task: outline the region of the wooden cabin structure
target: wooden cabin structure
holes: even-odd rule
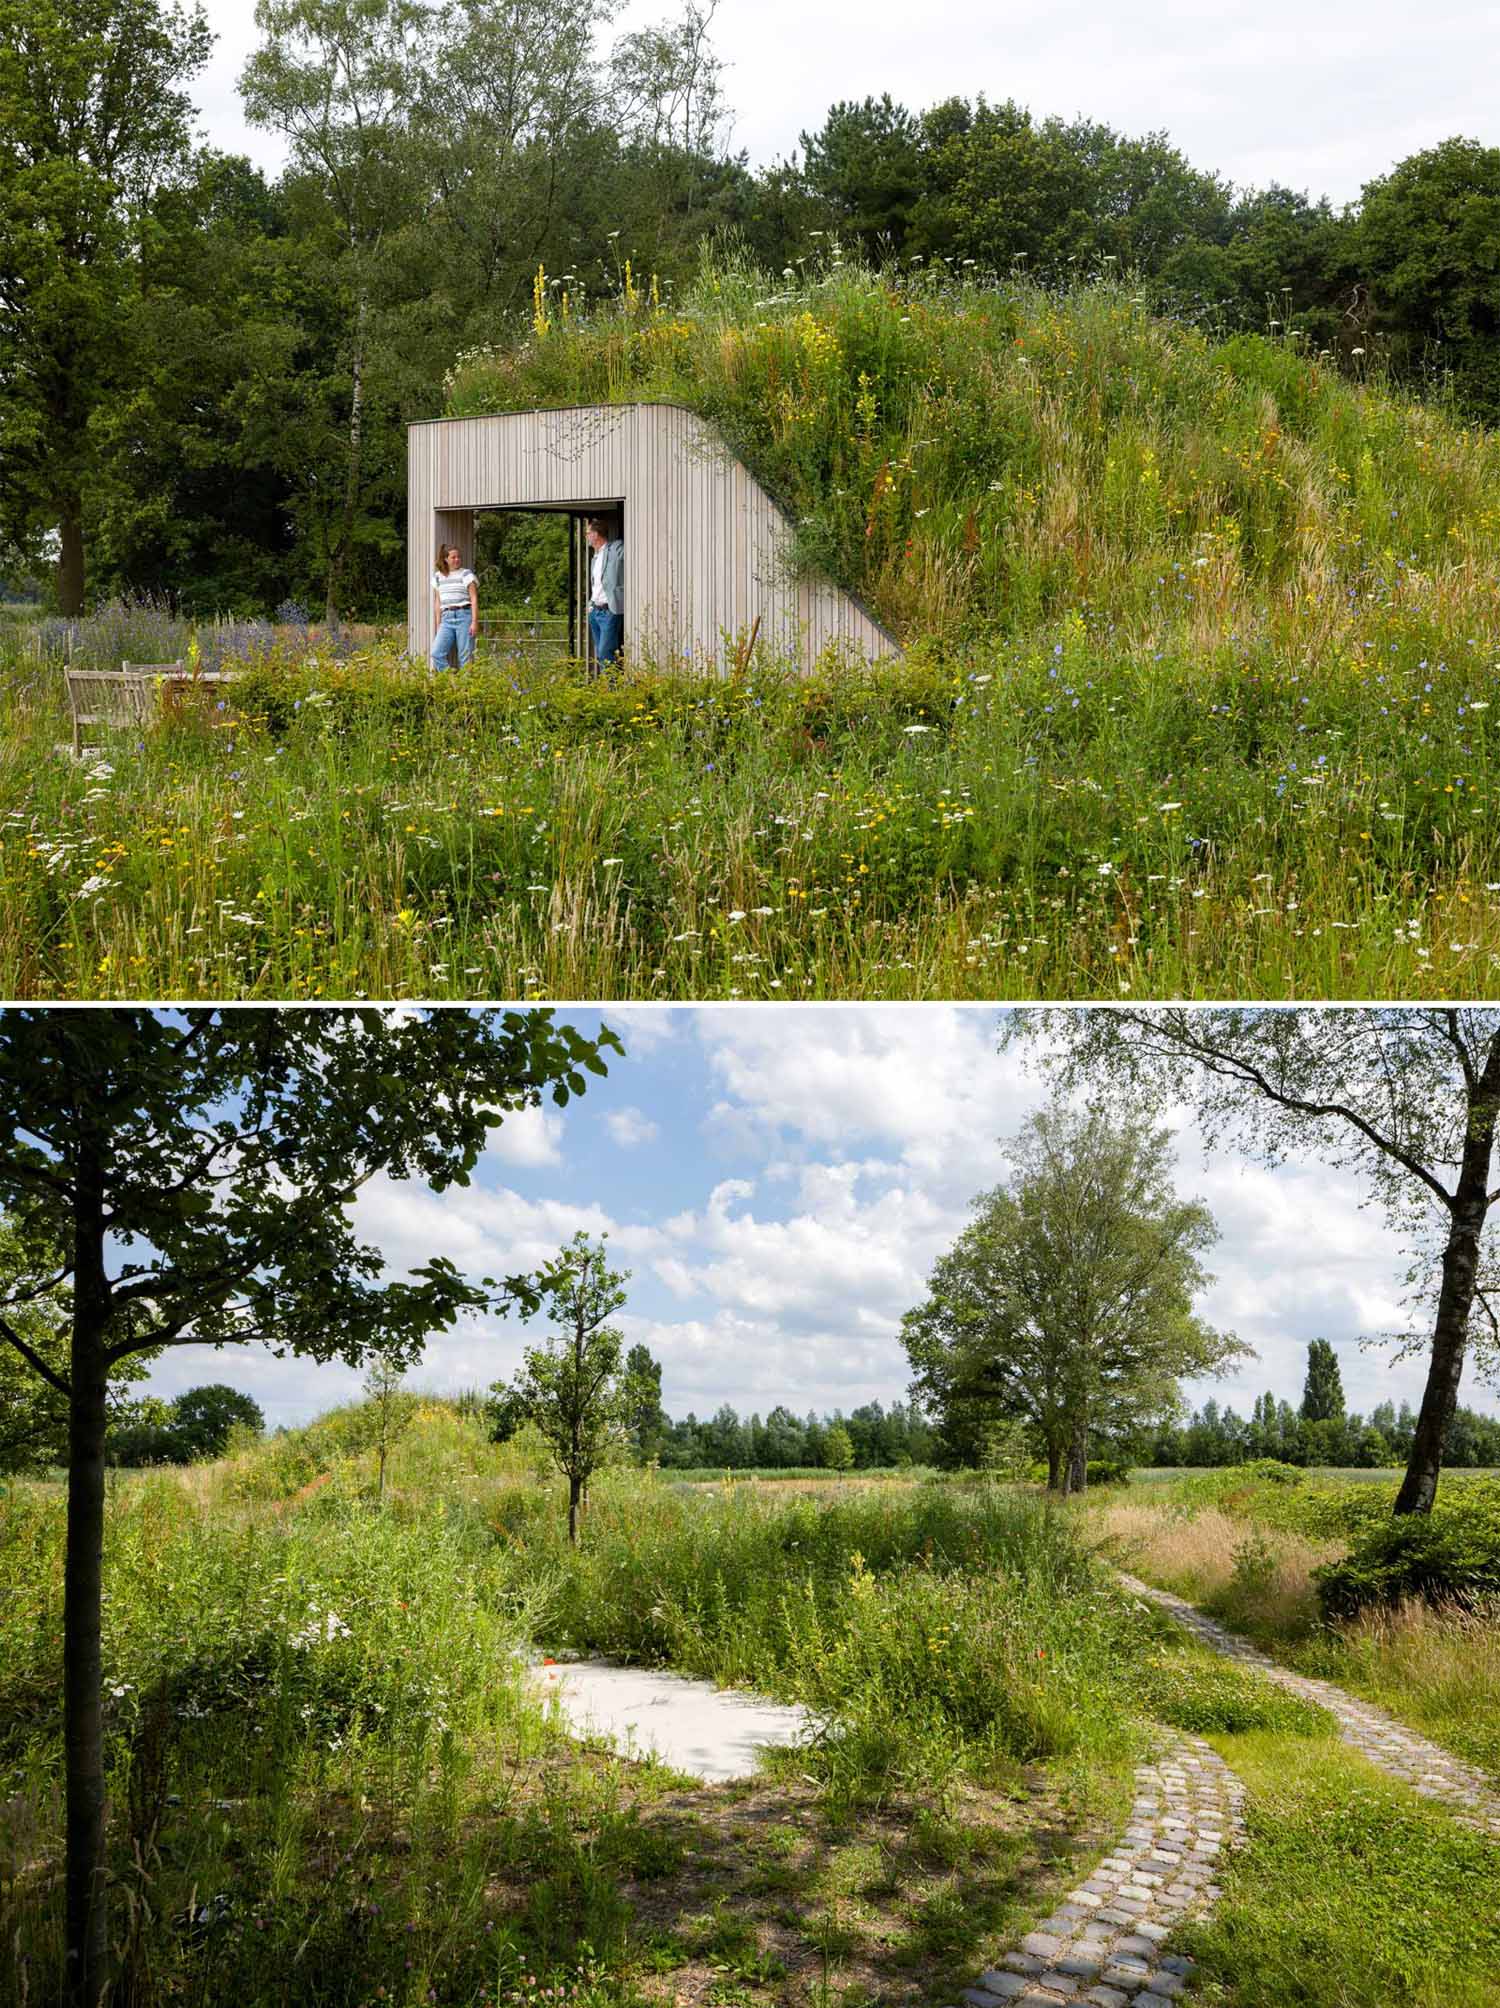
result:
[[[753,636],[757,652],[799,662],[807,671],[828,647],[873,658],[900,654],[899,643],[855,599],[828,580],[793,576],[789,560],[791,525],[779,507],[704,421],[683,406],[654,402],[527,411],[421,422],[409,427],[408,542],[409,645],[414,655],[426,655],[432,638],[432,576],[438,543],[455,544],[472,565],[476,514],[487,510],[560,511],[570,516],[569,653],[588,654],[589,557],[583,523],[593,513],[618,519],[624,540],[624,650],[627,659],[683,660],[724,671],[745,659]]]

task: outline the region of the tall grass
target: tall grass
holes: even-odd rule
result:
[[[639,667],[614,686],[589,685],[567,668],[497,662],[446,679],[368,652],[345,664],[281,660],[80,766],[52,754],[68,733],[57,672],[12,669],[0,755],[0,993],[17,996],[1081,997],[1490,995],[1500,969],[1500,862],[1486,663],[1467,650],[1440,662],[1407,635],[1376,679],[1332,660],[1290,671],[1263,648],[1164,658],[1112,652],[1069,625],[1033,642],[1003,642],[966,662],[827,672],[808,684],[768,668],[727,683]]]
[[[1466,1606],[1407,1603],[1342,1624],[1323,1621],[1314,1570],[1346,1554],[1350,1538],[1389,1511],[1389,1498],[1359,1477],[1313,1474],[1289,1485],[1229,1470],[1187,1476],[1091,1502],[1084,1518],[1108,1553],[1142,1576],[1200,1605],[1295,1669],[1332,1680],[1384,1708],[1500,1779],[1500,1606],[1490,1599]],[[1459,1496],[1471,1498],[1488,1484],[1482,1475],[1468,1474]]]
[[[1285,667],[1385,668],[1374,627],[1389,625],[1457,661],[1472,637],[1495,636],[1500,440],[1340,374],[1291,345],[1245,334],[1217,343],[1192,327],[1152,317],[1124,285],[1100,282],[1057,293],[1028,282],[869,269],[833,256],[800,280],[776,279],[735,258],[710,257],[695,285],[666,304],[629,292],[580,316],[540,313],[528,342],[461,357],[448,382],[452,414],[664,398],[683,402],[711,421],[782,503],[796,526],[800,555],[864,597],[904,641],[1025,633],[1069,615],[1103,648],[1200,658],[1227,644],[1270,646]]]

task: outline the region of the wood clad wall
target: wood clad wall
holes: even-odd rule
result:
[[[486,507],[619,505],[623,508],[625,547],[625,645],[629,654],[679,655],[721,666],[760,616],[760,644],[773,653],[800,658],[806,669],[830,643],[872,657],[899,654],[898,644],[856,602],[829,581],[792,579],[786,560],[791,528],[771,498],[696,415],[676,405],[642,404],[506,414],[430,422],[409,428],[408,522],[410,647],[418,655],[429,646],[433,555],[440,533],[472,551],[472,511]]]

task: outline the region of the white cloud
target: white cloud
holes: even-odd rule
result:
[[[628,1122],[631,1158],[574,1150],[564,1168],[556,1119],[500,1131],[471,1186],[433,1195],[417,1182],[376,1181],[359,1196],[355,1223],[398,1275],[439,1254],[473,1277],[534,1271],[578,1231],[608,1236],[615,1266],[633,1271],[624,1326],[662,1358],[668,1409],[830,1407],[903,1397],[909,1375],[899,1336],[901,1315],[921,1298],[933,1262],[964,1227],[972,1197],[1004,1175],[1002,1143],[1047,1096],[1046,1072],[1025,1072],[1016,1054],[996,1055],[994,1009],[929,1006],[677,1011],[670,1036],[685,1043],[639,1064],[637,1101],[603,1113],[600,1139]],[[1312,1336],[1335,1343],[1351,1408],[1421,1394],[1421,1360],[1388,1371],[1385,1353],[1359,1351],[1358,1339],[1400,1325],[1403,1255],[1354,1178],[1305,1157],[1272,1172],[1223,1153],[1205,1164],[1194,1124],[1178,1115],[1179,1187],[1210,1205],[1223,1232],[1206,1265],[1217,1275],[1202,1311],[1260,1353],[1236,1378],[1190,1387],[1195,1402],[1212,1393],[1244,1410],[1265,1386],[1295,1400]],[[296,1419],[357,1391],[358,1376],[341,1368],[194,1349],[163,1361],[152,1380],[166,1394],[203,1380],[227,1379],[255,1394],[275,1420]],[[534,1331],[513,1319],[481,1319],[433,1339],[415,1379],[439,1390],[483,1384],[512,1372]],[[549,1169],[546,1196],[525,1196],[499,1181],[511,1164]],[[732,1176],[703,1145],[704,1133],[736,1136]],[[1463,1399],[1491,1409],[1497,1403],[1470,1378]],[[700,1116],[717,1098],[724,1115]]]
[[[523,1167],[559,1166],[562,1162],[563,1117],[560,1112],[541,1106],[531,1106],[508,1112],[491,1135],[489,1153],[503,1163]]]
[[[609,1111],[605,1119],[607,1127],[614,1142],[622,1149],[632,1149],[654,1142],[660,1134],[659,1125],[633,1105]]]

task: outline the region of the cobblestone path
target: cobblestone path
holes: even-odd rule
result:
[[[1055,2008],[1059,2002],[1087,2003],[1096,2008],[1165,2008],[1183,1990],[1194,1962],[1163,1948],[1173,1928],[1187,1917],[1205,1915],[1219,1895],[1214,1866],[1222,1849],[1243,1840],[1242,1786],[1207,1743],[1196,1737],[1176,1737],[1156,1762],[1136,1768],[1137,1792],[1126,1828],[1114,1852],[1037,1927],[962,1996],[970,2008]]]
[[[1426,1796],[1443,1801],[1465,1822],[1500,1840],[1500,1798],[1480,1773],[1372,1704],[1356,1698],[1331,1682],[1295,1673],[1278,1665],[1259,1649],[1174,1594],[1119,1571],[1120,1579],[1129,1591],[1160,1606],[1211,1649],[1260,1671],[1279,1685],[1325,1708],[1337,1720],[1342,1738],[1384,1770]]]

